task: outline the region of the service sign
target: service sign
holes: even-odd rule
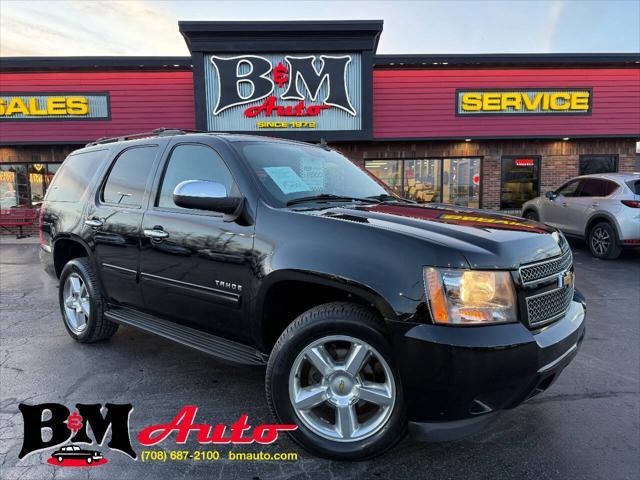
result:
[[[573,115],[590,114],[592,103],[592,90],[588,88],[578,89],[526,89],[492,90],[457,90],[456,95],[456,114],[460,116],[489,115],[548,115],[568,114]]]
[[[351,131],[361,129],[362,85],[361,54],[316,54],[208,55],[204,56],[204,71],[206,94],[207,128],[211,131]]]
[[[30,120],[43,120],[47,121],[56,120],[104,120],[110,118],[109,97],[107,93],[68,93],[64,92],[50,93],[11,93],[1,92],[0,97],[0,121]]]

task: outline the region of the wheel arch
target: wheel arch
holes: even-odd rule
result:
[[[67,235],[61,235],[56,238],[53,243],[53,255],[55,272],[57,277],[59,278],[66,263],[74,258],[87,257],[93,264],[93,258],[91,254],[91,249],[87,243],[80,237],[76,235],[71,234]]]
[[[334,301],[350,301],[368,306],[382,319],[395,319],[397,315],[388,301],[376,291],[362,284],[342,278],[315,272],[295,270],[281,270],[272,273],[263,279],[262,284],[255,298],[253,318],[259,319],[255,334],[262,349],[266,352],[270,351],[278,337],[299,314],[317,305]],[[296,300],[291,304],[285,304],[289,295]]]
[[[587,222],[584,233],[584,238],[588,239],[591,229],[598,223],[604,221],[612,225],[616,236],[616,241],[620,238],[619,232],[620,230],[617,221],[614,216],[604,212],[598,212],[591,217]]]

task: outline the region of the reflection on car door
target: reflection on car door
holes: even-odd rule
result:
[[[608,183],[604,180],[596,178],[586,178],[582,180],[578,193],[578,196],[571,198],[567,201],[568,204],[566,218],[563,229],[567,233],[575,235],[584,235],[586,228],[589,216],[593,210],[599,207],[600,201],[604,198]]]
[[[223,220],[222,215],[212,212],[180,208],[173,203],[172,192],[177,184],[186,180],[207,180],[222,183],[231,197],[239,195],[236,185],[224,161],[214,149],[204,144],[182,143],[176,141],[171,148],[153,200],[144,216],[142,228],[149,236],[143,237],[141,260],[141,284],[146,309],[161,317],[214,333],[221,333],[241,341],[250,337],[243,315],[249,294],[252,268],[253,227]],[[163,232],[160,239],[156,232]]]
[[[556,191],[556,197],[551,200],[545,197],[543,200],[544,204],[543,213],[541,220],[545,223],[564,231],[567,219],[569,203],[579,192],[581,179],[577,179],[568,182]]]
[[[105,181],[100,190],[99,198],[89,206],[85,221],[85,227],[89,232],[88,238],[93,241],[96,261],[99,265],[100,278],[106,295],[110,302],[138,307],[142,307],[142,298],[137,278],[139,259],[140,230],[145,200],[160,149],[159,145],[145,145],[129,148],[121,152],[113,163]]]

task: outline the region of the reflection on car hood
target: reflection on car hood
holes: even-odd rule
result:
[[[368,205],[356,204],[324,206],[318,206],[301,210],[295,209],[296,213],[301,213],[357,223],[362,225],[420,238],[433,244],[439,244],[458,251],[463,254],[472,268],[516,268],[520,265],[561,254],[558,234],[552,235],[555,230],[542,224],[511,216],[491,212],[438,204],[417,204],[383,203]]]

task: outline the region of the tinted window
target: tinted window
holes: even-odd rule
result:
[[[101,199],[103,202],[137,207],[141,207],[146,184],[151,171],[158,148],[157,146],[146,146],[144,147],[136,147],[126,150],[119,155],[109,174],[108,178],[104,187]]]
[[[611,181],[600,179],[586,179],[588,180],[583,180],[583,184],[580,191],[580,196],[584,197],[601,196],[607,196],[614,192],[618,187],[616,183]]]
[[[156,204],[161,207],[170,208],[178,208],[173,201],[173,192],[177,184],[186,180],[202,180],[218,182],[224,185],[230,197],[237,193],[232,176],[221,157],[211,148],[205,145],[185,144],[173,148],[163,179],[159,197]]]
[[[99,170],[103,163],[107,159],[108,150],[95,150],[92,151],[76,153],[69,156],[58,170],[46,195],[46,201],[65,202],[78,202],[95,175]]]
[[[520,208],[525,202],[539,195],[539,158],[535,157],[525,157],[511,158],[507,157],[502,159],[501,196],[501,209],[509,209]]]
[[[566,184],[558,189],[557,193],[558,195],[562,195],[566,197],[572,197],[577,196],[576,193],[578,189],[578,186],[580,182],[579,180],[575,180]]]
[[[579,159],[579,174],[583,175],[601,173],[609,173],[617,171],[618,155],[581,155]]]
[[[627,183],[627,184],[634,194],[639,195],[640,195],[640,180],[632,180],[625,183]]]

